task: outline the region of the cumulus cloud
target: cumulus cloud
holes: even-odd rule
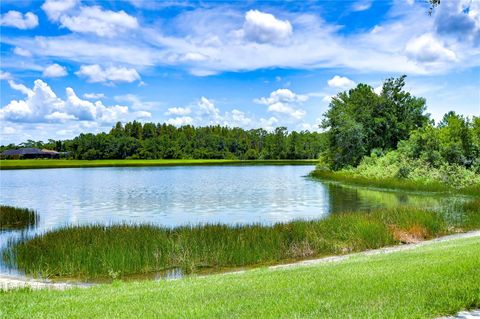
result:
[[[349,78],[336,75],[334,77],[327,81],[328,85],[329,86],[333,88],[339,88],[343,89],[350,88],[355,86],[355,82],[350,79]]]
[[[226,112],[224,116],[224,125],[226,125],[232,127],[243,127],[243,128],[247,127],[251,125],[253,121],[251,118],[247,117],[245,113],[239,110],[235,109],[234,109],[230,112]]]
[[[42,8],[49,18],[50,20],[54,21],[58,20],[61,16],[72,9],[77,5],[79,1],[77,0],[46,0],[42,6]]]
[[[168,108],[167,112],[165,112],[165,115],[178,115],[183,116],[187,115],[191,113],[191,109],[187,107],[171,107],[173,108]]]
[[[260,121],[260,126],[265,129],[270,131],[274,129],[276,125],[279,121],[278,119],[274,117],[271,117],[267,119],[261,118]]]
[[[18,90],[27,96],[22,100],[13,100],[4,107],[0,109],[0,119],[5,121],[16,122],[43,123],[41,122],[62,122],[75,120],[82,121],[92,121],[102,123],[112,123],[122,119],[142,117],[148,116],[147,112],[133,113],[129,112],[129,107],[120,105],[106,106],[100,101],[93,103],[89,101],[80,99],[71,87],[66,88],[66,99],[64,100],[58,97],[48,84],[39,79],[34,82],[34,89],[30,89],[23,85],[10,80],[9,84],[13,90]]]
[[[46,13],[50,20],[58,22],[64,27],[74,32],[83,33],[94,33],[99,36],[104,37],[112,37],[116,35],[120,32],[133,29],[137,29],[139,26],[137,19],[122,10],[117,12],[109,10],[104,10],[99,6],[81,6],[76,10],[71,10],[77,6],[78,2],[70,0],[66,1],[58,1],[54,0],[45,2],[42,8]]]
[[[68,74],[66,69],[65,67],[55,63],[48,66],[44,69],[43,74],[44,77],[62,77],[67,75]]]
[[[450,61],[451,62],[456,60],[456,54],[451,50],[445,47],[443,43],[439,40],[435,38],[432,34],[427,33],[420,36],[412,39],[408,42],[406,46],[405,51],[408,57],[413,60],[424,63],[428,63],[446,61]]]
[[[21,14],[23,13],[16,11],[12,10],[0,16],[0,25],[8,27],[14,27],[22,30],[35,28],[38,24],[38,17],[30,11],[25,14]]]
[[[221,120],[220,111],[218,108],[216,108],[212,100],[210,100],[207,98],[202,96],[198,102],[197,105],[199,106],[201,115],[208,120],[209,124],[219,124]]]
[[[292,35],[293,31],[291,23],[287,20],[283,20],[277,19],[274,15],[256,10],[249,10],[245,15],[245,19],[243,27],[243,33],[245,38],[249,40],[261,43],[276,42],[281,42],[287,40]]]
[[[91,65],[82,65],[79,71],[76,72],[77,75],[86,77],[88,82],[96,83],[101,82],[133,82],[140,79],[140,75],[138,73],[134,68],[120,67],[110,67],[104,68],[97,64]]]
[[[193,118],[188,116],[184,116],[180,117],[177,117],[168,119],[166,122],[166,124],[177,126],[189,125],[193,124]]]
[[[268,112],[282,113],[297,119],[300,119],[304,117],[306,113],[304,110],[296,108],[296,105],[308,100],[308,95],[303,95],[297,94],[288,89],[278,89],[275,91],[271,92],[269,97],[262,97],[253,101],[260,104],[268,105]]]

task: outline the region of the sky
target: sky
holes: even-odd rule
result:
[[[28,140],[68,139],[82,133],[107,131],[118,121],[164,122],[174,125],[225,125],[238,127],[271,129],[284,125],[290,130],[320,130],[319,125],[332,97],[361,83],[369,84],[377,93],[384,79],[407,75],[406,88],[411,94],[426,98],[428,111],[437,122],[450,110],[469,116],[480,115],[480,0],[445,0],[429,15],[426,0],[250,1],[154,1],[150,0],[106,1],[55,0],[37,1],[2,0],[0,7],[0,144],[18,143]]]

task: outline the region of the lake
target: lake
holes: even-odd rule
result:
[[[400,192],[390,192],[342,186],[334,183],[325,183],[306,177],[315,167],[310,165],[300,166],[263,166],[195,166],[116,168],[80,168],[0,171],[0,204],[34,209],[40,214],[40,221],[34,229],[26,230],[24,234],[31,235],[67,225],[130,223],[148,223],[167,226],[204,223],[222,223],[226,224],[255,223],[269,224],[297,219],[317,219],[339,212],[409,204],[434,206],[440,205],[446,198]],[[0,248],[5,247],[9,238],[19,238],[21,231],[5,231],[0,233]],[[0,272],[13,272],[0,262]]]

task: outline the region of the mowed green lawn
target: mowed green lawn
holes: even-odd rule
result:
[[[203,160],[199,159],[185,160],[167,160],[163,159],[159,160],[89,160],[66,160],[62,159],[58,160],[38,159],[31,160],[0,160],[0,169],[22,169],[45,168],[64,168],[87,167],[121,167],[144,166],[177,166],[200,165],[314,165],[318,163],[318,160],[213,160]]]
[[[181,318],[433,318],[447,314],[452,314],[462,309],[480,307],[480,237],[433,244],[407,251],[371,256],[357,256],[342,262],[278,270],[259,269],[240,274],[216,275],[204,277],[193,277],[172,281],[126,283],[122,282],[90,288],[65,291],[14,291],[0,293],[0,317],[9,318]]]

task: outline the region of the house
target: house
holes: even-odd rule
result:
[[[23,148],[17,149],[7,150],[1,153],[1,158],[20,158],[24,159],[43,158],[60,158],[60,156],[66,154],[63,152],[59,152],[51,150],[34,148]]]

